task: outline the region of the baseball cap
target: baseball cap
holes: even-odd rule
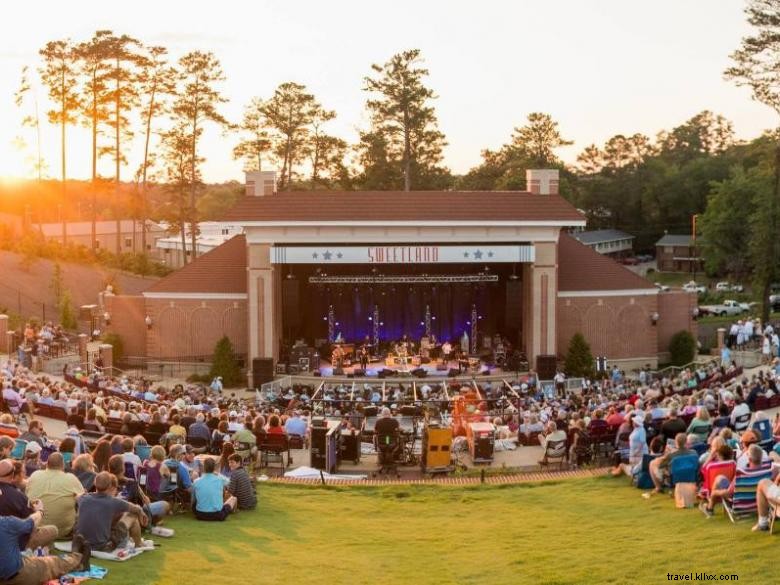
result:
[[[42,448],[39,443],[33,441],[29,441],[25,447],[25,452],[32,454],[37,454],[41,452]]]

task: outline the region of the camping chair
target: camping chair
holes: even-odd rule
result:
[[[750,427],[753,430],[759,435],[759,445],[764,451],[769,452],[771,451],[774,445],[774,441],[772,429],[772,425],[771,420],[766,419],[762,420],[754,421]]]
[[[187,498],[183,489],[179,487],[178,476],[178,470],[180,463],[175,461],[167,461],[165,464],[170,473],[169,477],[160,488],[158,495],[159,499],[169,502],[171,506],[171,513],[177,513],[177,511],[182,513],[186,511],[186,506]]]
[[[670,479],[671,487],[674,488],[677,483],[691,483],[696,484],[698,479],[698,473],[699,459],[697,455],[692,454],[676,457],[671,461],[670,468]]]
[[[5,406],[4,410],[5,410],[12,415],[15,424],[21,428],[22,420],[26,427],[29,423],[27,416],[23,410],[24,405],[18,403],[12,399],[2,399]]]
[[[637,488],[642,490],[653,489],[655,486],[650,475],[649,466],[651,461],[659,456],[655,454],[644,454],[643,457],[641,467],[639,473],[633,476],[632,480]]]
[[[707,443],[701,442],[703,443],[697,443],[691,446],[691,449],[695,451],[699,457],[708,451],[709,447]]]
[[[15,441],[15,445],[10,455],[11,458],[17,460],[23,460],[24,458],[27,441],[16,438]]]
[[[560,469],[562,470],[563,466],[567,459],[567,441],[564,439],[556,441],[550,441],[546,443],[543,459],[548,465],[555,462],[550,460],[557,460]]]
[[[735,418],[734,426],[734,430],[738,432],[744,431],[748,428],[752,414],[750,413],[746,413]]]
[[[702,470],[702,476],[703,478],[701,487],[697,495],[705,501],[709,499],[715,479],[719,476],[725,476],[732,482],[736,472],[736,464],[734,460],[728,461],[718,461],[707,464]]]
[[[260,453],[260,463],[261,467],[267,467],[272,457],[278,459],[283,474],[287,467],[291,464],[292,460],[290,453],[290,448],[288,438],[285,434],[277,433],[267,433],[263,442],[258,448]],[[287,461],[285,464],[285,451],[287,455]]]
[[[136,444],[134,450],[135,454],[140,458],[142,462],[147,460],[150,458],[151,454],[152,447],[147,444]]]
[[[305,440],[303,436],[298,434],[290,433],[292,434],[288,434],[288,438],[289,444],[290,449],[305,449]]]
[[[755,514],[757,510],[756,491],[758,483],[763,479],[771,479],[771,463],[761,464],[760,468],[744,470],[737,469],[732,484],[732,495],[728,498],[724,498],[724,508],[731,521],[734,523],[741,518]]]
[[[238,442],[234,445],[235,447],[235,452],[241,456],[242,460],[242,465],[246,466],[252,462],[253,456],[252,450],[253,452],[254,445],[248,442]]]

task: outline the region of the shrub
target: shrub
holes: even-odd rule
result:
[[[692,362],[695,356],[696,350],[696,341],[691,333],[685,330],[681,330],[674,334],[670,340],[669,351],[671,355],[671,364],[677,366],[682,366]]]
[[[565,360],[565,371],[568,376],[575,377],[593,377],[594,361],[589,345],[582,334],[578,332],[571,338]]]
[[[217,343],[215,347],[211,369],[208,376],[212,377],[221,376],[224,387],[233,387],[239,385],[243,380],[243,375],[234,354],[232,344],[227,336],[223,336]]]
[[[69,290],[64,290],[59,305],[59,310],[60,324],[67,330],[75,330],[77,327],[76,313],[72,305],[72,298]]]

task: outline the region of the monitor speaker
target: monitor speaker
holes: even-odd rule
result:
[[[450,377],[455,377],[459,375],[460,373],[459,369],[451,368],[448,373],[447,376]]]
[[[338,367],[333,369],[333,375],[336,376],[342,376],[344,375],[344,371],[343,368],[340,368]]]
[[[364,377],[366,374],[364,370],[360,368],[355,368],[353,372],[354,373],[354,377]]]
[[[425,369],[421,368],[417,368],[411,372],[413,377],[420,378],[424,378],[427,376],[427,372]]]

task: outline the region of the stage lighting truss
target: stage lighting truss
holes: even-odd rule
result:
[[[499,276],[495,274],[477,274],[475,275],[420,275],[416,276],[406,275],[366,275],[344,276],[309,276],[308,281],[312,284],[419,284],[446,283],[477,283],[498,282]]]

